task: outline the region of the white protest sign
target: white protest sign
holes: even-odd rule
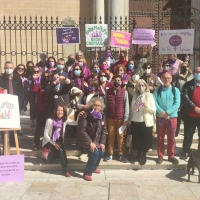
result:
[[[159,33],[159,54],[193,54],[194,38],[194,29],[181,29],[179,30],[160,30]]]
[[[0,94],[0,128],[19,128],[20,126],[20,118],[19,109],[18,96],[7,94]]]
[[[134,29],[133,32],[133,37],[132,44],[154,44],[155,30],[149,29]]]
[[[85,24],[85,28],[86,42],[86,47],[103,47],[108,45],[108,28],[107,24]]]

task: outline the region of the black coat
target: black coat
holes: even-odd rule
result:
[[[13,75],[12,83],[13,87],[13,91],[14,95],[18,96],[19,104],[19,110],[22,106],[24,97],[24,89],[22,83],[22,81],[20,77],[16,75]],[[7,90],[9,95],[9,81],[7,76],[4,72],[4,74],[0,74],[0,87],[1,87]]]
[[[105,115],[102,112],[102,118],[101,120],[95,119],[93,117],[89,110],[88,112],[79,117],[78,124],[77,143],[78,141],[79,146],[83,147],[84,148],[89,148],[91,142],[95,143],[98,148],[101,144],[106,144],[106,137],[107,131]]]
[[[195,88],[195,81],[193,78],[192,80],[185,83],[182,88],[182,94],[181,92],[182,102],[184,107],[189,110],[193,110],[196,105],[191,101],[191,99],[193,95]]]

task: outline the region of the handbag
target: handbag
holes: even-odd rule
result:
[[[132,136],[131,132],[130,127],[127,127],[126,136],[125,146],[129,148],[131,148],[132,144]]]

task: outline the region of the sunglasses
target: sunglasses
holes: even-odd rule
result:
[[[20,70],[24,71],[24,68],[18,68],[18,70]]]
[[[39,73],[39,71],[33,71],[33,73]]]
[[[106,77],[106,75],[100,75],[100,77]]]
[[[75,68],[75,70],[81,70],[79,68]]]

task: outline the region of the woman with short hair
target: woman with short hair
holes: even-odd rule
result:
[[[95,173],[99,174],[101,172],[98,168],[100,162],[102,157],[103,157],[105,151],[106,137],[107,132],[105,115],[103,114],[104,105],[102,100],[98,98],[94,98],[91,102],[92,107],[81,116],[80,117],[78,121],[78,129],[77,140],[78,144],[88,152],[88,161],[83,175],[84,179],[88,181],[92,181],[92,174]]]
[[[152,149],[152,133],[153,125],[155,124],[155,120],[154,115],[155,117],[156,107],[155,102],[153,96],[150,92],[148,88],[147,84],[143,79],[139,79],[136,84],[134,93],[131,104],[130,111],[129,119],[129,123],[131,123],[132,142],[132,146],[133,150],[137,151],[137,160],[140,164],[141,165],[145,165],[146,161],[146,154],[151,147]]]

